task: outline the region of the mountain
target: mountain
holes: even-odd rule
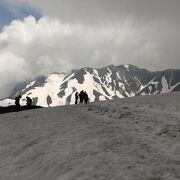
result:
[[[81,90],[85,90],[88,94],[91,102],[98,101],[113,99],[118,98],[131,97],[139,95],[145,95],[156,94],[175,91],[180,91],[180,69],[176,69],[168,70],[163,71],[151,72],[145,69],[142,69],[132,65],[120,65],[118,66],[110,65],[103,68],[83,68],[78,70],[74,70],[69,73],[57,73],[51,74],[47,77],[42,76],[30,82],[26,82],[17,86],[12,93],[9,99],[5,99],[0,102],[0,106],[13,104],[14,102],[13,98],[21,93],[23,96],[21,104],[25,104],[25,97],[28,96],[32,98],[34,105],[44,106],[42,107],[55,106],[69,104],[74,104],[76,91],[80,92]]]

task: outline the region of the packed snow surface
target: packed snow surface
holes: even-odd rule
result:
[[[5,180],[104,180],[180,180],[180,174],[180,92],[150,96],[127,98],[93,103],[88,105],[73,105],[25,111],[0,115],[0,179]]]
[[[9,99],[3,99],[5,100],[0,100],[0,106],[5,107],[12,105],[16,104],[15,103],[15,100]]]

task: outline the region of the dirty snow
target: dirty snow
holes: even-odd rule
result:
[[[40,109],[0,115],[0,179],[5,180],[180,180],[180,106],[179,102],[180,96],[180,92],[149,96],[127,98],[93,103],[88,105],[73,105]]]

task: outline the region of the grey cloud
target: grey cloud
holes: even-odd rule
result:
[[[167,0],[57,0],[42,0],[44,1],[38,0],[20,0],[25,1],[36,6],[41,7],[41,8],[45,15],[47,15],[60,18],[63,21],[73,22],[86,23],[92,23],[99,22],[97,23],[117,22],[122,19],[130,18],[134,18],[139,21],[146,23],[146,21],[156,21],[160,20],[173,21],[178,22],[180,17],[179,6],[180,8],[180,0],[174,0],[171,1]]]
[[[13,85],[29,78],[34,78],[40,75],[60,71],[67,71],[76,68],[80,68],[85,66],[98,67],[104,66],[110,64],[132,64],[152,70],[159,70],[171,68],[180,68],[180,53],[179,49],[180,45],[180,24],[179,20],[180,16],[180,0],[175,0],[171,1],[167,0],[58,0],[18,0],[25,1],[41,9],[45,17],[40,19],[37,23],[33,17],[26,18],[24,22],[20,21],[15,21],[0,34],[0,75],[1,77],[8,72],[12,78],[15,73],[15,81],[7,77],[3,84],[6,86],[0,87],[0,96],[8,95],[7,90],[13,87]],[[11,68],[6,67],[10,58],[14,59],[11,63]],[[17,62],[23,65],[19,69]]]
[[[122,46],[118,57],[121,61],[134,64],[140,66],[155,70],[167,68],[180,68],[180,55],[179,51],[180,27],[180,10],[179,12],[180,4],[180,0],[174,0],[171,1],[167,0],[57,0],[59,1],[53,0],[43,0],[45,1],[37,0],[20,0],[30,3],[35,6],[41,7],[41,9],[45,15],[57,18],[62,22],[68,22],[71,24],[77,23],[96,28],[100,28],[102,26],[111,26],[115,28],[123,22],[129,20],[131,26],[127,25],[122,27],[125,32],[127,27],[127,31],[131,28],[136,29],[137,37],[141,36],[142,41],[141,44],[147,44],[149,41],[149,44],[153,44],[157,47],[151,47],[151,50],[152,55],[148,54],[148,50],[143,52],[138,51],[139,46],[134,47],[127,47],[125,41],[124,44],[125,47],[122,51]],[[112,44],[112,47],[107,47],[112,49],[112,53],[117,50],[118,46],[114,47]],[[94,61],[94,66],[99,65],[100,60]],[[141,29],[146,29],[142,33]],[[106,58],[112,58],[109,56],[107,56]],[[127,40],[130,41],[131,37]],[[132,54],[131,58],[129,54]],[[152,50],[154,48],[154,53]],[[106,56],[102,54],[101,56]],[[86,58],[91,58],[87,56]]]

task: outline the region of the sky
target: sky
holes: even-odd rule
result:
[[[16,84],[31,79],[54,72],[64,72],[83,67],[102,67],[111,64],[117,65],[124,64],[131,64],[154,71],[173,68],[180,69],[180,61],[180,4],[180,0],[84,0],[0,0],[0,75],[1,79],[0,90],[0,98],[8,96]]]

